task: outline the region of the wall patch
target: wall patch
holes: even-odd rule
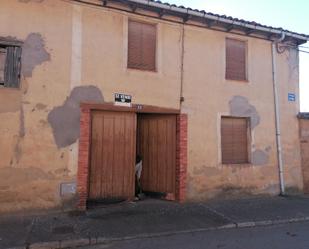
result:
[[[233,99],[229,101],[230,113],[232,116],[241,117],[250,117],[251,125],[251,127],[252,129],[256,127],[260,122],[260,117],[255,107],[249,103],[248,99],[246,97],[240,96],[235,96],[232,98]]]
[[[104,99],[100,89],[94,86],[80,86],[73,89],[70,95],[66,100],[62,106],[56,107],[48,114],[48,121],[52,127],[54,138],[58,148],[66,147],[76,142],[79,137],[80,133],[80,103],[85,102],[99,103],[103,103]]]
[[[45,42],[41,34],[37,33],[33,33],[29,34],[24,43],[22,47],[22,73],[24,77],[32,77],[32,74],[35,67],[42,64],[43,63],[50,60],[50,55],[46,50],[45,46]]]
[[[255,150],[252,154],[252,164],[255,165],[259,166],[264,165],[266,165],[269,161],[269,157],[268,153],[262,150]]]

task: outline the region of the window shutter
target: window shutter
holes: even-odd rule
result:
[[[156,27],[155,25],[143,24],[143,34],[142,43],[143,49],[142,47],[143,56],[142,54],[143,62],[143,69],[146,70],[155,71],[156,69]]]
[[[149,24],[132,21],[129,21],[128,36],[128,67],[131,68],[145,70],[155,71],[156,67],[156,26],[152,24]]]
[[[226,39],[226,79],[235,80],[246,80],[246,42],[232,39]]]
[[[21,54],[22,50],[21,47],[15,47],[9,46],[11,47],[7,47],[7,53],[5,71],[5,80],[4,85],[5,87],[18,88],[19,86],[20,79],[21,61]]]
[[[237,164],[248,163],[248,123],[247,118],[239,118],[223,117],[221,120],[221,137],[222,159],[222,164]]]
[[[0,85],[4,85],[4,75],[5,69],[6,59],[6,55],[7,53],[6,48],[1,48],[0,46]]]
[[[137,22],[129,21],[128,38],[128,67],[131,68],[140,68],[142,65],[142,24]]]

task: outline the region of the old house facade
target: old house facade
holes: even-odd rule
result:
[[[185,201],[204,200],[234,195],[255,194],[280,194],[280,176],[286,191],[303,191],[303,186],[299,134],[299,125],[297,117],[299,110],[298,86],[299,74],[297,46],[307,41],[308,36],[221,16],[146,0],[110,1],[92,0],[82,1],[60,0],[1,0],[0,16],[0,212],[7,212],[32,209],[72,208],[77,206],[82,209],[86,207],[88,199],[129,198],[134,197],[134,167],[136,154],[143,156],[144,168],[141,183],[148,192],[164,192],[166,199]],[[132,99],[132,107],[117,106],[113,104],[117,93],[129,95]],[[282,153],[278,156],[278,144],[282,145]],[[276,136],[279,124],[281,128],[280,137]],[[285,166],[280,175],[278,164]]]

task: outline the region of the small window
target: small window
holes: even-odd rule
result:
[[[248,152],[249,137],[248,128],[248,122],[249,124],[248,118],[222,117],[221,122],[221,139],[222,161],[223,164],[244,164],[249,163]]]
[[[21,47],[15,46],[1,46],[0,44],[0,86],[4,87],[13,88],[17,88],[19,87],[20,79],[21,57]]]
[[[129,20],[128,37],[128,68],[144,70],[152,71],[156,71],[156,25],[152,24],[145,23],[133,21]]]
[[[228,39],[230,38],[226,39],[226,79],[232,80],[245,81],[247,80],[247,62],[246,57],[247,43],[244,41],[242,41],[234,39]]]

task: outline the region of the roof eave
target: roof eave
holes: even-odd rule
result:
[[[259,25],[260,24],[254,25],[244,21],[227,18],[217,15],[212,15],[208,13],[204,12],[176,6],[152,1],[148,0],[128,0],[126,1],[120,1],[122,2],[126,2],[129,4],[138,4],[140,8],[142,6],[156,8],[160,10],[165,10],[169,12],[169,13],[173,13],[177,16],[182,15],[189,15],[193,17],[197,17],[211,21],[215,21],[222,24],[231,25],[235,25],[237,28],[246,30],[249,29],[254,30],[257,32],[265,33],[266,37],[279,36],[284,33],[287,38],[291,38],[296,40],[298,45],[305,43],[309,40],[309,36],[296,33],[284,30],[280,28],[276,28]]]

